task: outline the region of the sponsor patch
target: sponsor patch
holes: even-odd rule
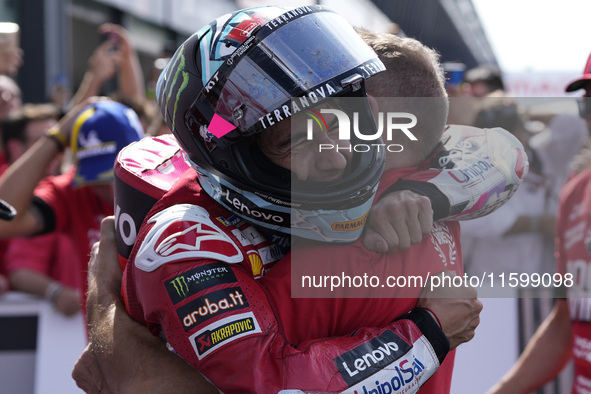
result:
[[[190,336],[190,341],[198,358],[202,359],[218,348],[240,338],[250,335],[262,332],[257,320],[252,312],[238,314],[219,320]]]
[[[486,157],[469,166],[465,168],[460,168],[458,167],[457,171],[450,171],[449,176],[453,178],[456,182],[466,184],[462,186],[467,187],[472,185],[483,181],[490,177],[491,173],[494,173],[495,167],[493,167],[488,157]]]
[[[378,394],[392,394],[413,393],[433,375],[439,366],[437,358],[434,354],[430,345],[423,336],[414,343],[412,348],[393,362],[387,365],[383,365],[372,371],[367,378],[348,388],[344,393],[368,394],[373,393]],[[363,362],[359,362],[359,366],[362,367]]]
[[[398,337],[394,332],[387,330],[378,337],[374,338],[350,351],[335,358],[333,360],[345,382],[350,386],[366,379],[388,365],[392,364],[409,350],[411,346]]]
[[[251,226],[243,230],[243,232],[253,245],[258,245],[263,242],[267,240],[254,226]]]
[[[239,226],[245,222],[242,218],[236,215],[231,216],[227,218],[223,217],[217,217],[216,219],[225,226],[227,227],[232,226],[238,227]]]
[[[236,276],[228,266],[220,263],[213,263],[184,272],[165,282],[166,289],[173,304],[176,304],[201,291],[221,284],[232,283],[237,282]]]
[[[208,213],[204,208],[189,204],[180,204],[168,208],[154,215],[147,223],[153,225],[139,248],[135,261],[136,267],[147,272],[151,272],[166,263],[186,259],[206,258],[232,264],[241,262],[243,258],[242,253],[233,240],[211,221]]]
[[[263,263],[260,256],[255,252],[253,252],[248,254],[249,261],[251,266],[252,273],[255,278],[258,278],[262,276],[263,267]]]
[[[245,308],[249,306],[245,296],[240,286],[211,292],[204,296],[197,298],[189,303],[177,309],[177,314],[185,330],[189,331],[195,327],[214,317],[226,312]]]
[[[226,187],[222,183],[221,190],[220,202],[228,208],[241,215],[246,216],[255,220],[262,221],[273,224],[284,224],[290,222],[290,214],[285,212],[279,212],[258,207],[255,203],[245,196],[237,192]]]
[[[274,244],[258,249],[258,253],[262,261],[263,265],[267,265],[271,263],[275,262],[281,259],[284,255],[280,248],[277,245]]]
[[[455,241],[446,224],[442,222],[435,222],[433,225],[433,229],[431,235],[431,241],[441,260],[444,266],[455,265],[457,260],[457,251]]]
[[[234,229],[230,231],[232,232],[232,234],[236,237],[242,246],[247,246],[252,245],[252,244],[249,239],[245,236],[243,232],[242,232],[238,229]]]
[[[357,231],[363,227],[367,219],[369,212],[363,216],[359,218],[350,221],[342,222],[335,222],[331,224],[332,231]]]
[[[377,393],[407,393],[416,392],[424,381],[421,379],[424,375],[425,365],[417,358],[413,356],[411,357],[406,357],[401,361],[393,366],[381,371],[370,379],[371,381],[359,383],[353,390],[349,390],[346,392],[360,393]]]

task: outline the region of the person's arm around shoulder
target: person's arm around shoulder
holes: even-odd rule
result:
[[[567,301],[560,298],[556,303],[552,312],[536,332],[515,364],[487,394],[524,394],[532,392],[539,388],[556,377],[571,357],[572,349],[572,333]]]
[[[433,219],[433,211],[430,199],[426,196],[407,190],[401,190],[388,193],[373,205],[370,211],[363,238],[363,243],[366,248],[377,253],[394,253],[398,251],[407,249],[412,245],[420,243],[422,239],[432,231]]]
[[[422,166],[416,171],[390,185],[373,207],[369,215],[363,241],[364,246],[369,250],[380,253],[391,253],[405,249],[420,242],[422,238],[431,232],[433,221],[442,219],[455,220],[464,220],[485,216],[500,207],[511,197],[523,180],[528,170],[527,156],[523,147],[511,134],[500,128],[490,129],[482,129],[465,126],[449,126],[441,142],[441,148],[428,159],[428,166]],[[477,178],[481,181],[476,182],[468,177]]]
[[[173,392],[178,394],[187,393],[219,393],[217,389],[205,380],[200,373],[196,371],[178,356],[167,350],[166,346],[145,327],[133,320],[128,314],[119,297],[122,274],[119,266],[115,243],[114,217],[104,219],[101,225],[101,242],[94,245],[89,266],[89,288],[87,300],[87,316],[89,331],[89,344],[75,365],[72,375],[79,387],[89,393],[106,393]]]
[[[89,292],[87,304],[87,317],[89,325],[89,345],[75,367],[73,375],[79,387],[89,392],[139,392],[147,387],[152,393],[161,387],[165,392],[174,391],[178,393],[216,391],[199,374],[178,357],[167,351],[163,344],[144,327],[130,318],[119,299],[119,293],[122,277],[116,252],[113,219],[105,219],[102,225],[100,246],[95,245],[89,267]],[[253,381],[253,387],[267,387],[271,384],[295,387],[305,375],[316,383],[306,383],[326,388],[335,383],[335,373],[339,372],[333,360],[337,355],[347,353],[356,344],[363,344],[384,334],[394,333],[403,343],[415,343],[419,337],[430,338],[428,346],[434,351],[422,362],[429,372],[417,381],[417,387],[434,372],[449,349],[472,338],[481,307],[472,288],[467,291],[461,288],[450,298],[442,299],[438,290],[433,291],[427,290],[424,296],[431,295],[431,300],[424,300],[416,310],[389,325],[385,329],[367,328],[359,330],[350,336],[321,340],[315,339],[302,343],[299,349],[287,344],[277,347],[283,335],[277,335],[277,324],[272,324],[273,330],[268,335],[274,339],[274,349],[269,349],[269,341],[261,341],[259,336],[244,337],[245,342],[237,341],[229,342],[225,351],[231,354],[239,354],[241,359],[259,360],[284,366],[263,371],[264,381]],[[231,374],[253,363],[242,363],[228,364],[227,353],[216,355],[214,351],[207,365],[208,373],[217,377],[222,382]],[[235,348],[247,348],[248,352],[236,352]],[[262,331],[263,319],[257,319]],[[422,341],[418,349],[428,345]],[[431,360],[435,355],[439,358],[438,362]],[[243,388],[249,384],[239,381]],[[310,376],[310,367],[315,373]],[[422,306],[430,311],[420,310]]]

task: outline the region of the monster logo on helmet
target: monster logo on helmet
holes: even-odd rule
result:
[[[284,118],[290,117],[291,99],[301,97],[328,86],[326,97],[365,97],[364,79],[385,69],[382,63],[345,20],[332,10],[319,6],[292,8],[271,6],[246,9],[223,16],[198,31],[180,46],[159,78],[157,86],[157,98],[165,120],[192,164],[199,174],[199,183],[208,194],[231,211],[253,223],[269,229],[312,239],[348,242],[356,240],[363,231],[340,231],[331,223],[352,221],[363,217],[369,211],[383,168],[383,152],[375,151],[354,157],[344,179],[328,182],[294,182],[289,171],[275,165],[253,146],[251,136],[261,132],[268,126],[263,121],[267,115],[282,111]],[[368,129],[376,128],[368,104],[363,110]],[[291,216],[291,220],[276,221],[272,218]]]

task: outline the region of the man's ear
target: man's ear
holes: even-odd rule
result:
[[[367,97],[369,101],[372,111],[372,113],[374,117],[377,121],[378,118],[379,112],[379,105],[376,99],[372,96],[368,94]]]

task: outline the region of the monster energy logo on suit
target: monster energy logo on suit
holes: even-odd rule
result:
[[[218,263],[213,263],[190,270],[176,276],[165,282],[166,289],[173,304],[176,304],[201,291],[220,284],[233,283],[237,281],[235,276],[231,269],[224,264]]]
[[[183,276],[180,276],[176,277],[170,282],[174,287],[176,291],[176,294],[183,298],[186,298],[188,294],[189,290],[186,280],[187,279]]]

